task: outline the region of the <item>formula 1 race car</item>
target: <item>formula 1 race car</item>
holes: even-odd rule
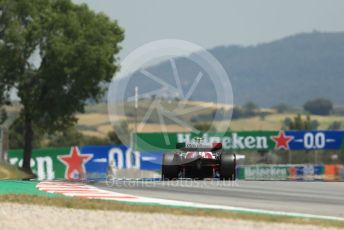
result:
[[[190,143],[177,143],[176,152],[169,153],[165,153],[163,157],[162,170],[162,180],[169,180],[181,178],[203,179],[206,178],[219,178],[222,180],[236,180],[236,155],[233,153],[226,153],[221,151],[222,147],[222,143],[203,143],[202,138],[196,138]]]

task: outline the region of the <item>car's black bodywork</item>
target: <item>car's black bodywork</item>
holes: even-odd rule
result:
[[[165,153],[163,157],[162,172],[162,180],[169,180],[181,178],[191,178],[195,179],[214,178],[218,178],[224,180],[236,180],[236,155],[233,153],[226,153],[221,151],[222,145],[219,143],[214,143],[211,148],[202,146],[193,145],[187,146],[183,148],[181,143],[177,145],[178,151],[170,153]]]

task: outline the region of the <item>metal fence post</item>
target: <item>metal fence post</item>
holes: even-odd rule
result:
[[[290,165],[291,163],[292,165],[292,154],[290,150],[288,150],[288,155],[289,161],[288,159]]]
[[[7,161],[8,157],[7,158],[8,146],[8,129],[5,127],[0,127],[0,162],[2,162]]]

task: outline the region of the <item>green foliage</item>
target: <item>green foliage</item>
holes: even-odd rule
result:
[[[266,116],[270,115],[271,113],[272,112],[262,111],[261,111],[257,105],[252,102],[247,102],[244,106],[240,107],[241,106],[234,106],[233,110],[232,111],[232,119],[250,118],[251,117],[259,116],[261,120],[265,120]]]
[[[304,130],[309,129],[310,123],[310,119],[308,115],[306,121],[303,120],[300,114],[298,114],[292,121],[289,126],[290,130]]]
[[[77,130],[75,126],[73,126],[63,131],[51,136],[49,136],[48,146],[61,147],[79,145],[79,146],[86,145],[101,145],[118,144],[122,144],[121,140],[120,140],[116,131],[113,131],[109,132],[106,138],[103,138],[92,136],[83,135],[82,133]]]
[[[211,123],[203,122],[205,123],[198,123],[194,125],[194,128],[200,131],[209,132],[217,132],[216,126],[215,128]]]
[[[276,112],[281,114],[287,112],[291,110],[291,107],[289,105],[282,103],[280,104],[279,104],[275,106],[271,107],[276,110]]]
[[[244,110],[247,117],[255,116],[257,111],[258,109],[259,111],[259,107],[254,103],[250,101],[243,105],[243,110]]]
[[[238,106],[234,106],[233,110],[232,111],[232,119],[239,119],[243,117],[245,115],[243,115],[244,113],[242,109]]]
[[[259,112],[258,115],[261,121],[264,121],[266,117],[267,116],[271,113],[267,112]]]
[[[289,127],[290,127],[292,122],[293,122],[291,118],[287,117],[286,117],[283,122],[283,126],[282,129],[289,129]]]
[[[224,110],[219,111],[217,118],[215,118],[215,117],[217,110],[212,110],[212,111],[205,113],[204,113],[194,116],[191,118],[191,122],[195,123],[206,122],[212,121],[215,120],[220,120],[219,118],[224,116],[223,112]]]
[[[305,111],[307,111],[312,114],[317,115],[329,115],[333,110],[333,104],[330,100],[323,98],[319,98],[317,99],[316,99],[306,102],[303,107]]]
[[[310,114],[309,116],[308,114],[304,120],[301,115],[302,114],[298,114],[292,119],[287,117],[284,121],[284,128],[291,130],[315,130],[319,127],[320,123],[316,120],[311,120]]]
[[[111,144],[123,144],[118,135],[115,131],[112,131],[107,134],[109,135],[107,135],[109,140]]]
[[[122,144],[121,140],[118,137],[117,133],[114,131],[109,132],[106,138],[103,138],[85,135],[78,131],[75,126],[71,126],[64,130],[50,135],[44,135],[43,131],[36,127],[33,128],[35,137],[34,136],[33,148],[48,147],[62,147],[78,145],[78,146],[87,145],[99,145],[118,144]],[[10,126],[9,133],[9,145],[10,149],[22,149],[24,146],[24,141],[22,133],[24,132],[24,124],[21,118],[19,118]]]
[[[310,126],[309,126],[311,130],[317,130],[320,125],[320,122],[317,120],[311,120]]]
[[[340,130],[342,126],[342,123],[338,121],[335,121],[333,122],[329,125],[328,130]]]
[[[0,125],[4,123],[6,121],[8,117],[8,116],[6,111],[3,107],[0,112]]]
[[[24,123],[23,135],[25,135],[24,142],[24,168],[30,170],[29,164],[32,147],[34,126],[47,132],[52,133],[66,129],[76,122],[75,113],[83,112],[87,99],[97,100],[102,96],[104,89],[101,85],[105,82],[109,82],[118,68],[116,56],[120,49],[118,45],[123,39],[123,31],[118,25],[103,14],[97,14],[88,9],[86,5],[75,5],[69,0],[33,0],[29,1],[13,0],[1,0],[0,6],[0,90],[5,93],[0,95],[0,102],[6,101],[10,88],[17,88],[22,107],[21,118]]]
[[[130,136],[129,136],[132,131],[133,130],[129,129],[128,124],[127,122],[120,122],[114,126],[114,130],[108,133],[108,138],[111,142],[113,144],[123,144],[122,141],[119,136],[120,136],[126,140],[130,140]]]
[[[24,122],[22,118],[23,117],[18,117],[11,125],[9,128],[9,148],[12,149],[20,149],[24,147],[24,139],[23,134],[25,130],[24,129]],[[34,125],[33,130],[34,130],[33,147],[36,148],[42,147],[41,143],[44,137],[43,131],[37,127],[35,126]]]

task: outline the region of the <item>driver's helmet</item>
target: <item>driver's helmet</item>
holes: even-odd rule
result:
[[[196,143],[200,143],[204,140],[203,139],[202,137],[196,137],[192,139],[194,140],[193,141]]]

